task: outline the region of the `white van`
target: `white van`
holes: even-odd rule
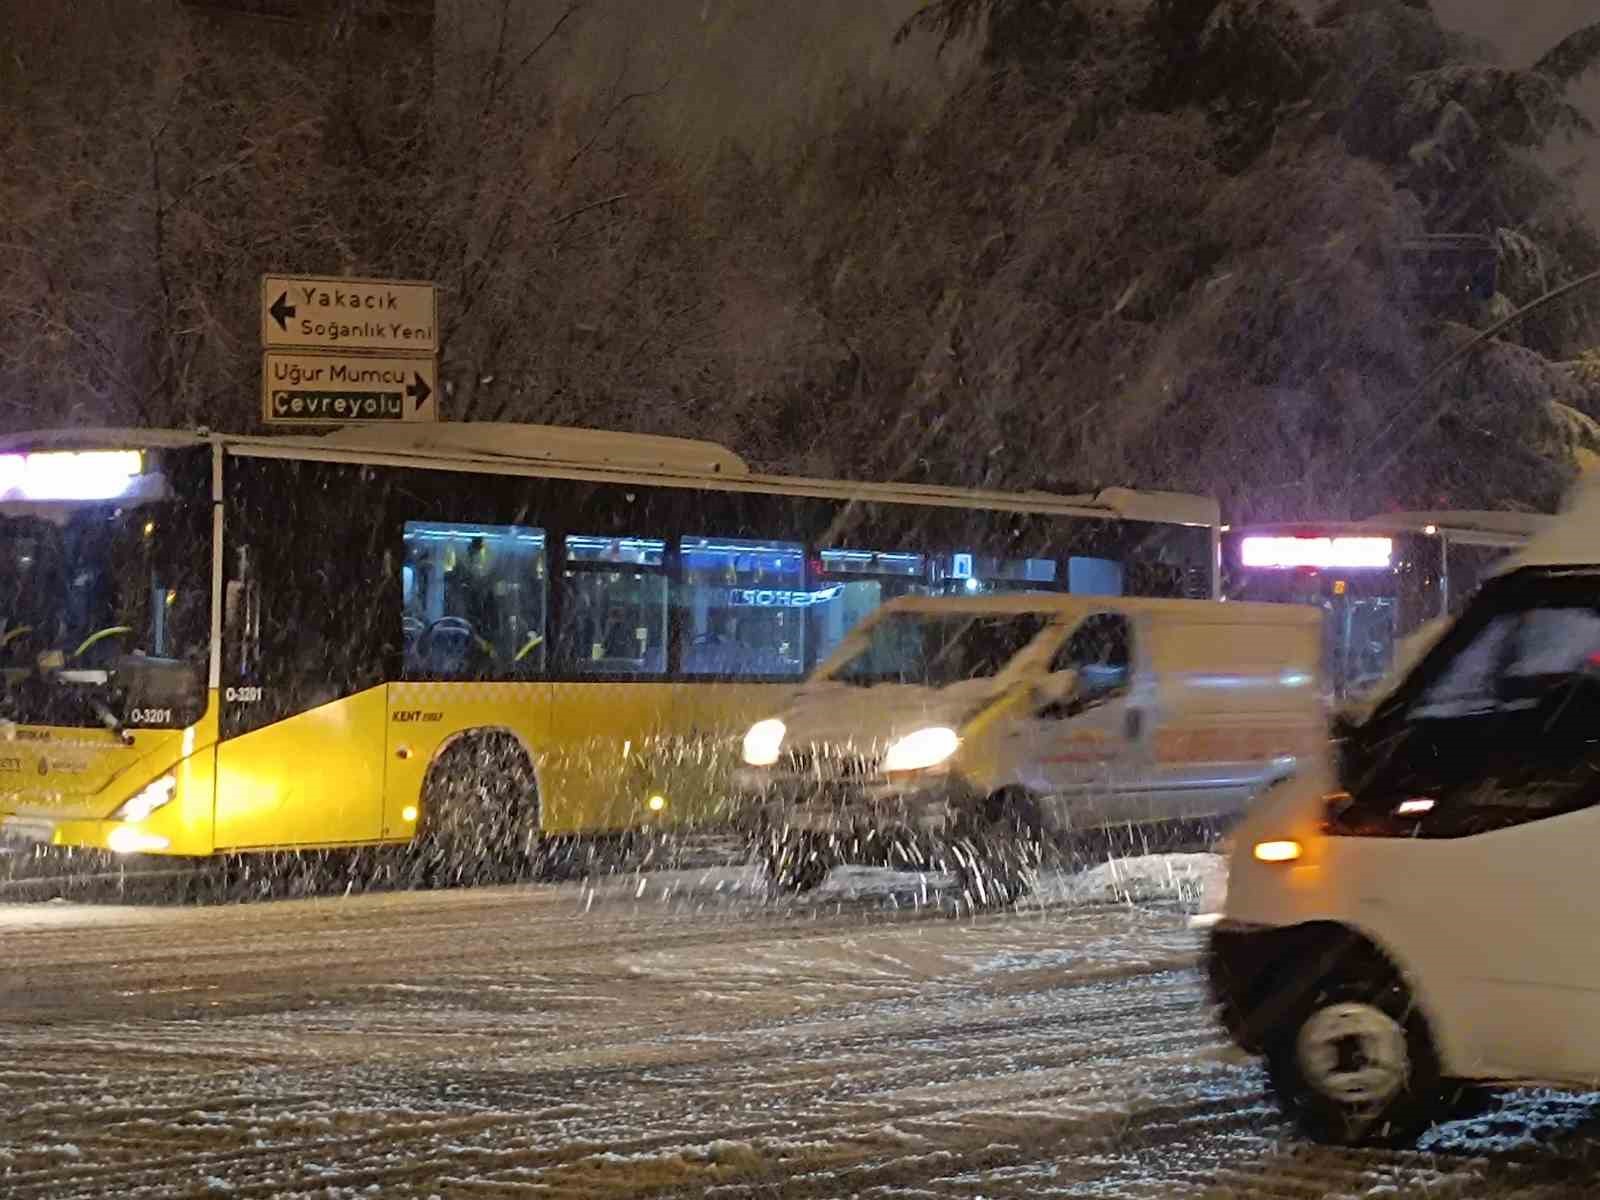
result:
[[[1407,1141],[1428,1126],[1461,1083],[1592,1085],[1600,1075],[1600,959],[1592,945],[1600,920],[1600,891],[1592,886],[1600,850],[1600,493],[1591,490],[1490,582],[1359,722],[1344,729],[1338,754],[1263,799],[1236,826],[1225,900],[1209,935],[1208,974],[1224,1023],[1238,1044],[1265,1057],[1279,1101],[1307,1134],[1342,1143]]]
[[[795,890],[818,884],[835,861],[907,862],[955,839],[1001,830],[1048,836],[1111,825],[1226,818],[1323,748],[1327,720],[1320,699],[1320,615],[1303,606],[1041,595],[976,598],[902,598],[885,605],[858,627],[774,717],[756,723],[746,735],[739,789],[759,817],[774,882]]]

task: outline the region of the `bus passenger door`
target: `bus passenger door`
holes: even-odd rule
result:
[[[368,467],[232,455],[224,463],[223,633],[215,836],[217,849],[351,845],[381,838],[386,715],[385,674],[400,622],[395,555],[385,520],[385,478]]]
[[[219,850],[295,846],[342,845],[372,841],[380,837],[380,802],[383,793],[385,690],[382,686],[331,699],[307,710],[249,728],[256,705],[265,717],[274,709],[267,687],[226,687],[222,708],[223,740],[218,749],[215,845]]]

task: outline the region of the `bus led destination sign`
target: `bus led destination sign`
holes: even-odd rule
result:
[[[416,422],[437,420],[436,371],[433,359],[312,354],[286,354],[268,351],[263,360],[263,420],[270,424],[318,424],[372,422]]]

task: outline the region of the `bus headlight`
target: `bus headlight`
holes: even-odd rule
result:
[[[926,769],[943,763],[954,754],[960,743],[959,736],[952,728],[935,726],[918,730],[894,742],[887,750],[882,765],[885,774],[892,774]]]
[[[128,854],[158,852],[168,849],[171,844],[167,838],[122,825],[112,831],[107,842],[109,849],[118,854]]]
[[[153,781],[121,806],[116,812],[113,819],[129,823],[140,823],[156,811],[170,802],[175,793],[176,781],[174,774],[166,774]]]
[[[753,766],[770,766],[776,763],[786,731],[784,722],[775,718],[759,721],[749,729],[743,740],[743,757],[746,764]]]

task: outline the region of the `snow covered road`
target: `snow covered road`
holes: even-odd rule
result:
[[[1226,1052],[1204,1009],[1193,935],[1173,902],[1094,904],[1107,879],[1054,881],[1043,906],[959,920],[869,877],[840,873],[812,903],[766,901],[753,872],[728,870],[618,877],[607,882],[180,908],[35,903],[0,906],[0,1196],[17,1199],[107,1196],[766,1196],[979,1197],[1396,1196],[1587,1196],[1600,1100],[1536,1096],[1438,1133],[1422,1152],[1354,1154],[1306,1149],[1286,1136],[1266,1100],[1261,1072]]]

